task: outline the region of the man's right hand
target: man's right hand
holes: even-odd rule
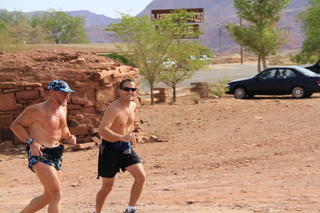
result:
[[[127,134],[123,137],[123,141],[130,141],[131,145],[134,145],[136,142],[136,134],[131,132]]]
[[[39,156],[43,156],[42,150],[46,147],[43,147],[41,144],[37,143],[34,141],[30,146],[30,150],[32,155]]]

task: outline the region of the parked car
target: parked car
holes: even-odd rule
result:
[[[210,58],[206,55],[200,55],[196,58],[199,58],[200,60],[207,61],[205,62],[209,65],[212,64],[212,58]]]
[[[299,98],[310,97],[314,93],[320,93],[320,76],[313,72],[309,70],[302,67],[296,66],[283,66],[281,67],[275,67],[269,68],[250,78],[230,81],[226,86],[227,94],[234,94],[234,98],[242,99],[248,97],[252,97],[255,95],[282,95],[291,94],[295,98]]]
[[[314,64],[315,65],[305,67],[305,68],[310,70],[316,73],[320,74],[320,59],[319,61]]]
[[[168,60],[163,62],[163,65],[164,69],[167,69],[176,67],[176,62],[175,61],[171,61],[169,58]]]

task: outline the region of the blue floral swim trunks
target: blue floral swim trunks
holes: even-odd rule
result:
[[[28,168],[29,168],[34,172],[33,168],[32,168],[36,163],[41,162],[47,165],[52,166],[56,169],[59,170],[63,169],[62,168],[62,159],[61,157],[57,158],[53,157],[52,156],[48,154],[43,152],[43,156],[40,156],[32,155],[30,150],[28,150]]]

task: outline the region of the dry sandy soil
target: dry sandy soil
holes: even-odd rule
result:
[[[163,104],[154,106],[143,105],[141,109],[142,130],[145,135],[156,135],[168,138],[169,142],[146,143],[135,145],[135,149],[141,158],[148,176],[143,193],[137,207],[140,213],[163,212],[225,212],[229,213],[244,212],[320,212],[320,146],[319,141],[320,95],[318,93],[309,99],[293,99],[289,96],[258,97],[254,99],[238,100],[228,95],[218,99],[211,98],[203,99],[197,105],[187,99],[180,100],[174,105]],[[86,151],[66,152],[64,158],[62,212],[93,212],[96,193],[101,185],[101,179],[96,179],[98,149],[91,149]],[[25,155],[2,156],[0,158],[0,211],[5,213],[19,211],[34,197],[42,193],[42,188],[34,174],[27,169],[27,160]],[[104,205],[104,212],[122,212],[127,204],[132,177],[126,172],[118,174],[114,188]],[[39,212],[46,212],[45,208]]]

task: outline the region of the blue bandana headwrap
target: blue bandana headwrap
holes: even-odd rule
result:
[[[67,83],[65,81],[58,79],[59,80],[54,80],[49,84],[47,90],[48,88],[48,91],[53,89],[56,90],[64,92],[73,92],[75,91],[71,90]]]

